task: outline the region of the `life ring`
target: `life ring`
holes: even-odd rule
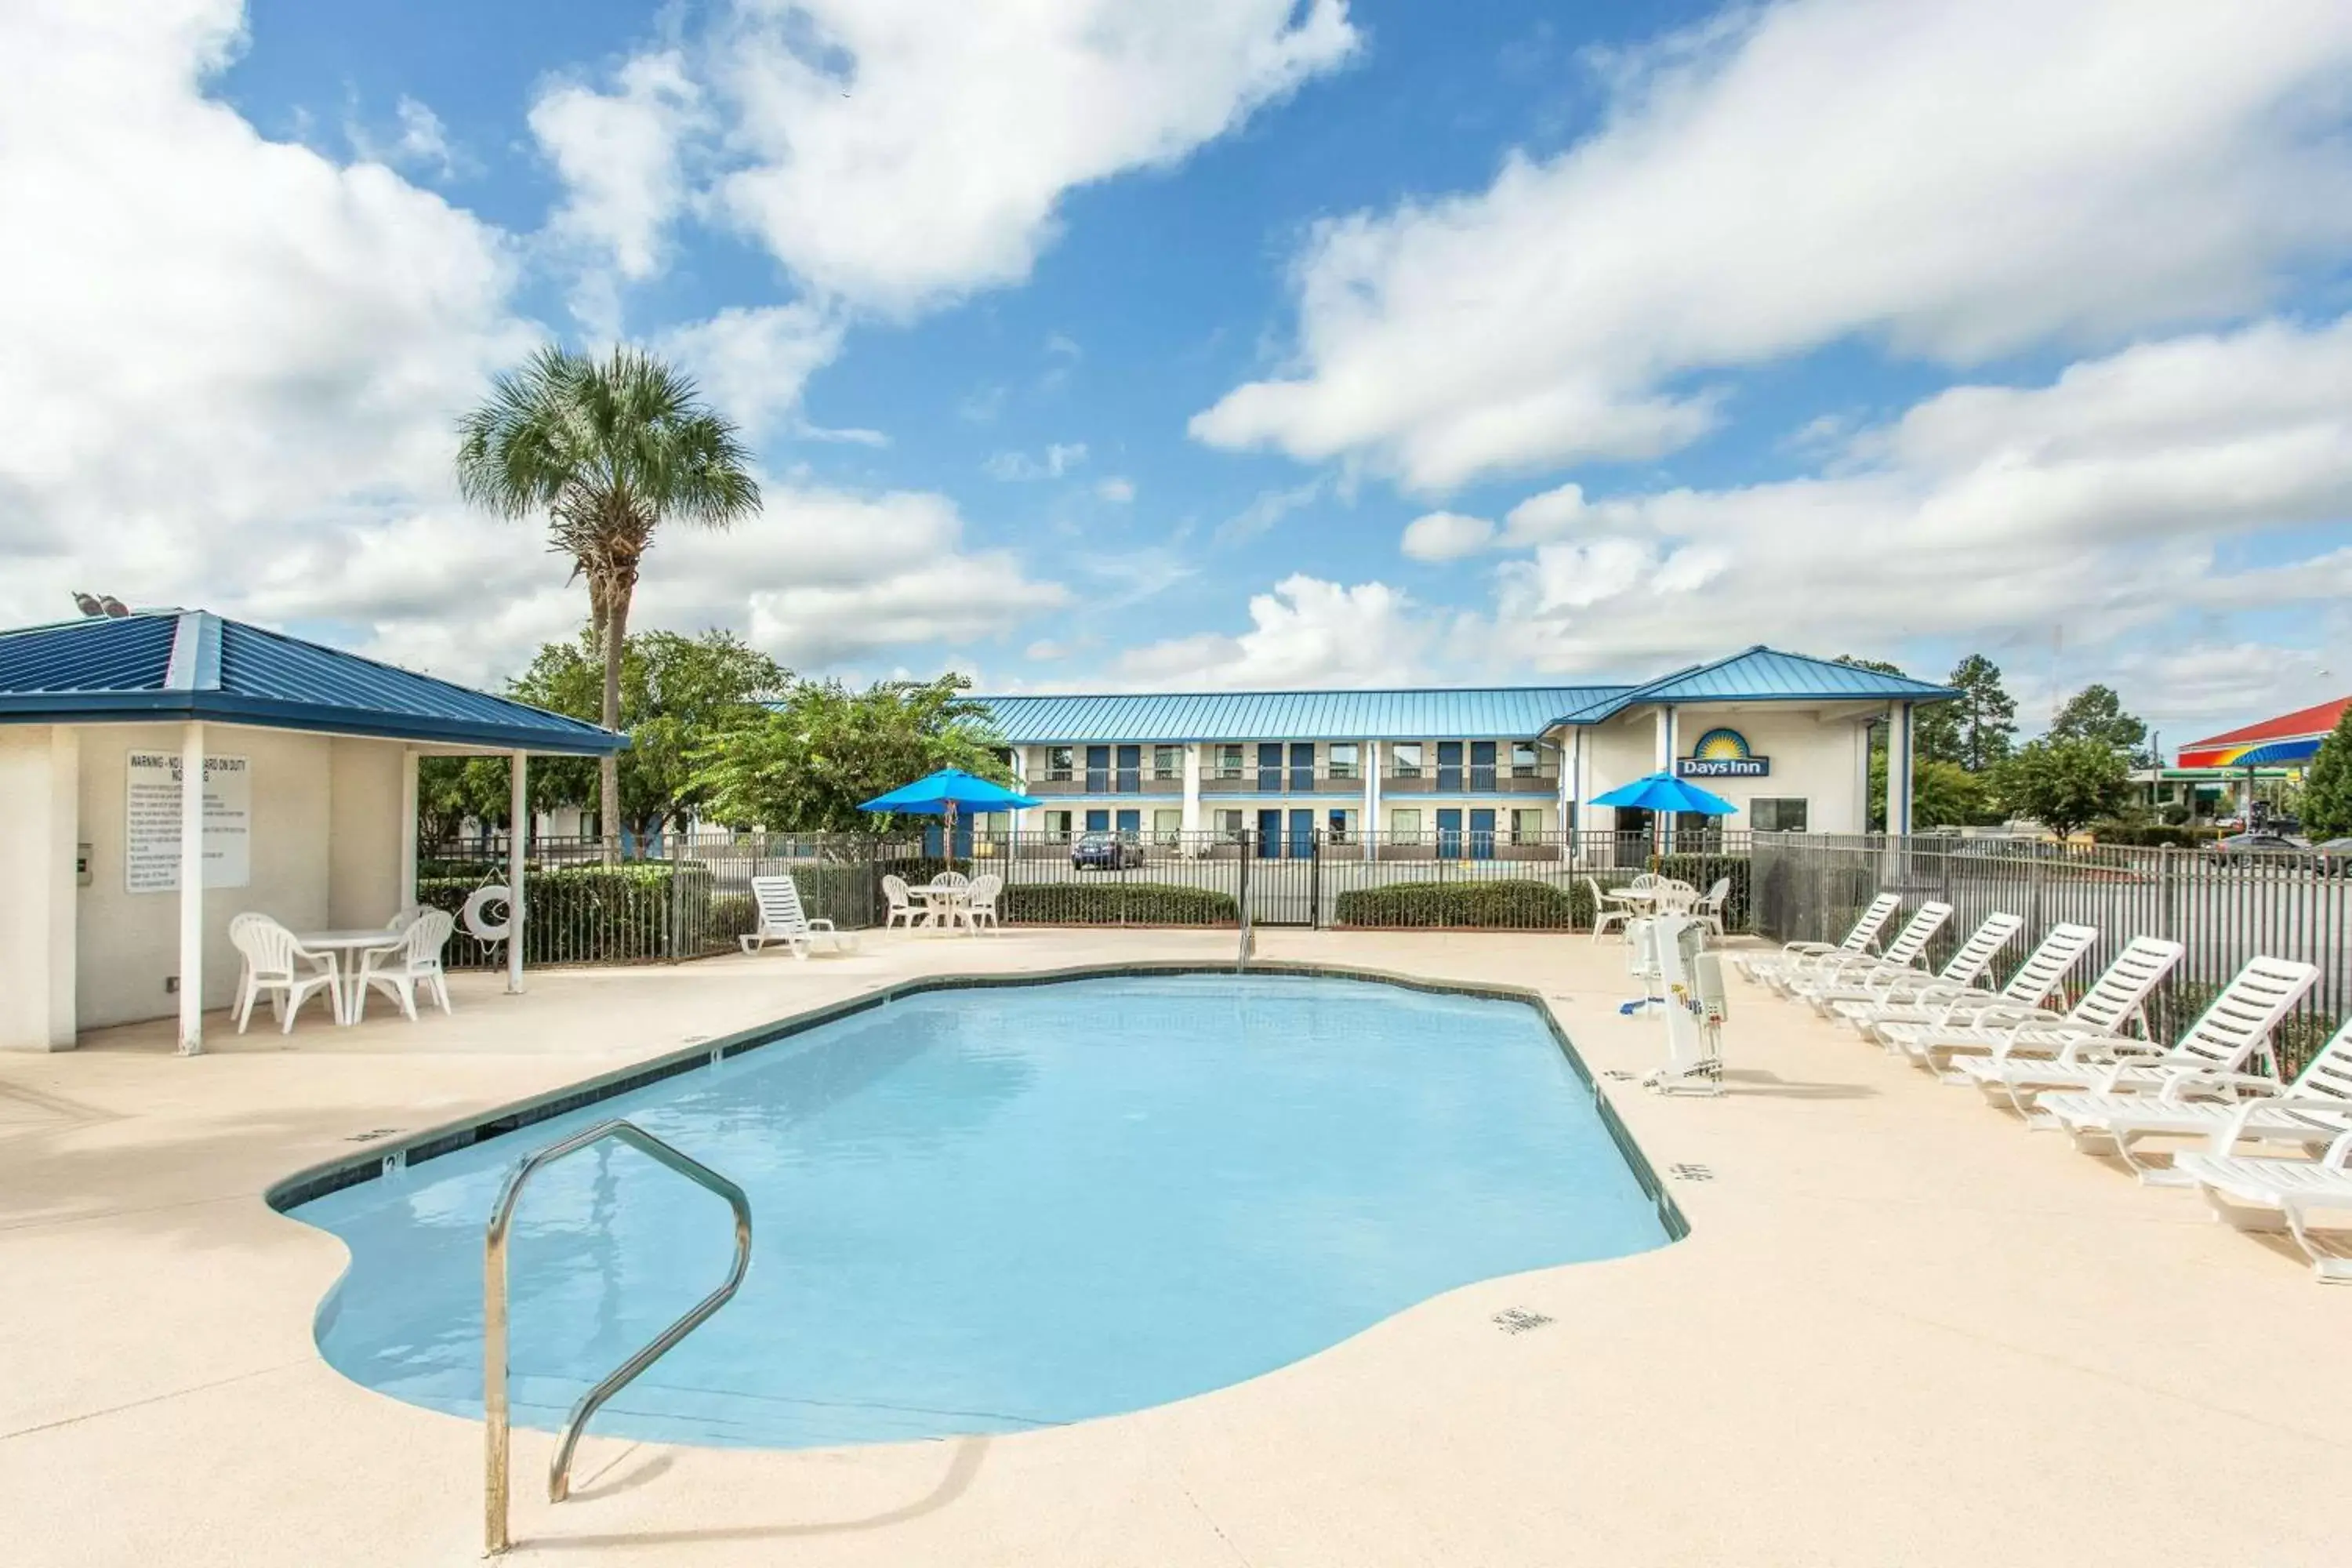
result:
[[[509,889],[500,886],[488,886],[476,889],[467,899],[462,910],[462,921],[469,935],[483,943],[505,941],[510,933]],[[500,917],[494,922],[487,917],[487,910],[494,906],[501,910]]]

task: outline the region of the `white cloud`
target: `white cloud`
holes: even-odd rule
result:
[[[1486,190],[1324,224],[1297,261],[1298,364],[1286,375],[1241,386],[1192,421],[1195,436],[1222,447],[1272,446],[1307,461],[1357,455],[1414,487],[1438,490],[1483,474],[1668,451],[1704,432],[1717,418],[1721,391],[1692,376],[1770,362],[1861,333],[1908,353],[1961,364],[2052,338],[2095,342],[2166,324],[2229,319],[2264,300],[2284,271],[2352,238],[2352,152],[2341,85],[2352,62],[2352,8],[2336,0],[2273,0],[2250,14],[2200,0],[1786,0],[1612,62],[1613,103],[1600,131],[1553,159],[1511,156]]]
[[[1050,444],[1040,457],[1034,458],[1023,452],[1008,450],[995,453],[982,464],[982,471],[992,478],[1006,481],[1031,481],[1060,478],[1085,460],[1088,452],[1085,443]]]
[[[725,309],[708,320],[676,328],[662,335],[655,346],[691,373],[713,405],[755,436],[782,429],[801,436],[832,437],[881,446],[885,438],[872,431],[816,431],[801,417],[801,398],[807,379],[837,354],[845,329],[839,319],[813,305],[796,303],[780,306]]]
[[[1221,689],[1402,685],[1427,679],[1426,659],[1436,632],[1406,595],[1378,581],[1349,586],[1296,574],[1248,601],[1252,628],[1236,636],[1205,634],[1151,644],[1125,652],[1116,662],[1117,677],[1125,683],[1159,688]]]
[[[346,130],[354,152],[362,159],[383,163],[397,168],[417,168],[446,181],[458,172],[460,158],[441,120],[427,104],[404,94],[395,102],[396,132],[387,142],[354,118]]]
[[[1131,503],[1137,496],[1137,488],[1133,481],[1124,477],[1113,476],[1099,481],[1096,487],[1096,493],[1099,500],[1117,504]]]
[[[770,486],[760,520],[722,532],[682,530],[663,536],[639,593],[637,624],[691,630],[712,625],[733,627],[795,668],[818,668],[911,645],[968,643],[1008,635],[1033,617],[1069,602],[1065,586],[1031,578],[1012,552],[966,548],[961,518],[950,500],[931,492],[892,491],[877,495]]]
[[[1213,536],[1221,543],[1239,542],[1265,533],[1288,514],[1317,502],[1324,493],[1325,484],[1319,478],[1296,486],[1264,490],[1258,493],[1246,507],[1219,525]]]
[[[530,107],[528,121],[534,136],[565,184],[566,198],[551,221],[556,233],[599,253],[623,279],[637,282],[654,275],[660,264],[663,235],[687,196],[680,149],[699,109],[700,92],[678,51],[671,49],[635,58],[621,67],[613,91],[601,91],[580,82],[556,82],[542,89]]]
[[[1241,124],[1253,111],[1347,58],[1358,43],[1342,0],[1075,0],[1055,5],[942,5],[921,0],[740,0],[711,53],[711,74],[730,111],[727,146],[739,163],[718,184],[719,204],[816,291],[899,316],[991,286],[1022,280],[1055,232],[1055,210],[1065,192],[1132,169],[1170,164]]]
[[[478,392],[490,370],[527,352],[534,334],[511,313],[512,251],[504,236],[375,162],[341,165],[303,146],[268,141],[202,88],[234,55],[242,17],[235,0],[101,5],[80,0],[34,0],[0,8],[0,57],[12,62],[10,89],[0,97],[0,210],[25,242],[0,250],[0,616],[12,622],[65,614],[70,587],[110,592],[139,603],[203,602],[235,612],[316,540],[352,542],[426,498],[446,496],[453,413]]]
[[[1410,521],[1402,536],[1401,548],[1408,557],[1431,562],[1442,562],[1473,554],[1488,546],[1495,535],[1495,526],[1489,520],[1443,510],[1427,513]]]
[[[1958,386],[1926,399],[1891,424],[1853,436],[1827,476],[1712,490],[1677,489],[1594,500],[1572,484],[1530,499],[1508,513],[1501,542],[1534,550],[1499,567],[1493,647],[1539,669],[1636,669],[1758,640],[1826,651],[1914,637],[1986,638],[2011,627],[2086,647],[2187,611],[2221,613],[2327,602],[2352,589],[2352,549],[2297,560],[2292,539],[2268,546],[2284,563],[2248,568],[2224,549],[2233,542],[2352,517],[2352,319],[2308,328],[2277,323],[2154,342],[2074,365],[2043,387]]]

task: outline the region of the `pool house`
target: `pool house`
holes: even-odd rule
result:
[[[229,1005],[240,973],[227,922],[248,909],[299,927],[378,927],[415,900],[417,763],[425,754],[498,754],[511,758],[513,803],[522,809],[530,754],[596,755],[625,746],[624,738],[582,721],[202,611],[164,610],[83,619],[0,633],[0,795],[12,831],[0,838],[0,1049],[68,1049],[80,1029],[177,1016],[181,1051],[201,1049],[204,1009]],[[509,987],[520,989],[520,942],[509,942]]]
[[[1162,842],[1249,841],[1267,858],[1357,846],[1367,859],[1548,855],[1570,834],[1649,830],[1648,816],[1590,805],[1594,797],[1650,773],[1669,770],[1730,798],[1738,808],[1734,829],[1861,833],[1869,827],[1872,728],[1884,725],[1889,740],[1888,792],[1892,831],[1907,832],[1915,709],[1957,695],[1940,685],[1759,647],[1639,683],[1471,689],[988,697],[984,700],[1007,742],[1020,787],[1043,804],[1013,815],[1009,826],[1024,839],[1114,832]],[[1690,825],[1657,825],[1666,838]]]

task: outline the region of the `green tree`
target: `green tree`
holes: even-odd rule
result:
[[[1958,661],[1946,682],[1962,693],[1958,700],[1943,710],[1948,716],[1951,736],[1950,751],[1937,753],[1939,759],[1955,763],[1972,773],[1983,773],[2009,755],[2014,744],[2016,703],[2003,688],[2000,669],[1983,655],[1972,654]]]
[[[2129,798],[2128,763],[2124,754],[2103,739],[2051,737],[2026,743],[1997,766],[1991,776],[1998,800],[2011,814],[2034,819],[2063,837],[2091,822],[2112,817],[2121,811]]]
[[[1009,784],[1011,777],[983,706],[964,696],[971,682],[956,674],[926,682],[889,681],[858,693],[835,681],[803,681],[759,723],[731,732],[696,753],[693,781],[707,801],[706,815],[724,824],[799,832],[890,830],[891,820],[858,810],[858,804],[949,765]]]
[[[786,695],[790,675],[772,658],[726,631],[713,629],[693,637],[664,631],[629,635],[623,644],[620,724],[632,742],[617,763],[620,822],[640,841],[684,820],[701,805],[702,794],[693,778],[695,754],[737,731],[765,722],[765,702]],[[568,715],[593,720],[601,709],[604,661],[593,639],[585,633],[576,641],[544,645],[524,674],[509,685],[509,696]],[[532,771],[534,801],[541,805],[588,805],[601,794],[593,765],[583,759],[560,758],[541,762]]]
[[[2003,816],[1989,781],[1949,762],[1925,758],[1915,761],[1912,820],[1918,828],[1979,826],[2000,821]],[[1870,770],[1871,810],[1871,831],[1885,831],[1887,764],[1883,748],[1873,755]]]
[[[2300,814],[2305,835],[2316,841],[2352,834],[2352,709],[2348,709],[2322,743],[2304,781]]]
[[[663,523],[675,521],[721,528],[756,513],[761,497],[735,426],[706,406],[693,380],[641,351],[619,346],[601,361],[549,344],[519,369],[497,377],[488,401],[462,417],[456,467],[460,490],[469,501],[512,520],[545,513],[551,549],[569,557],[590,591],[590,634],[604,662],[599,719],[607,728],[620,728],[625,629],[642,561]],[[600,761],[601,820],[609,859],[617,850],[616,825],[624,819],[617,759],[608,756]]]
[[[2048,734],[2053,741],[2089,741],[2102,743],[2136,763],[2146,761],[2147,728],[2145,722],[2123,710],[2118,695],[2105,685],[2094,683],[2069,699],[2055,716]]]

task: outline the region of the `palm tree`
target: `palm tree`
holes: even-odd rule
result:
[[[672,519],[720,529],[758,511],[761,499],[735,426],[706,406],[692,379],[638,349],[617,347],[601,361],[549,344],[519,369],[498,376],[487,402],[463,417],[456,467],[460,490],[468,500],[510,519],[546,512],[551,550],[569,556],[589,589],[591,631],[603,658],[602,723],[618,729],[625,637],[641,563],[661,524]],[[616,853],[620,812],[617,760],[608,753],[600,763],[600,820],[608,862]]]

